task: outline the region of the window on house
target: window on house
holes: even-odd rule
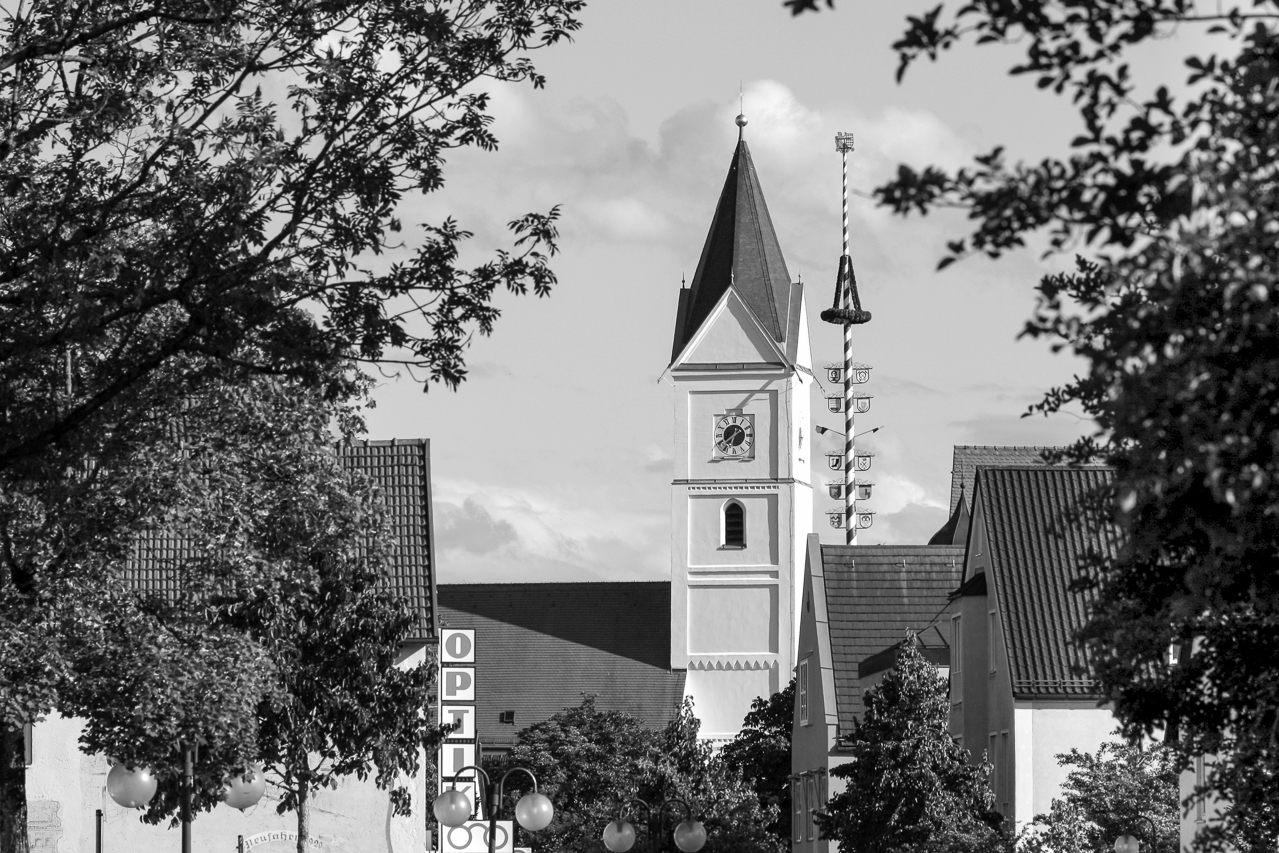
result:
[[[805,777],[806,790],[806,804],[805,827],[807,840],[812,841],[816,839],[815,811],[819,808],[816,774]]]
[[[990,788],[998,800],[1001,787],[1003,781],[999,772],[1000,765],[997,759],[997,735],[994,733],[990,733],[988,739],[988,749],[986,758],[986,762],[990,765],[991,769]]]
[[[800,661],[797,676],[797,688],[800,721],[802,725],[809,725],[809,660],[806,658]]]
[[[1003,807],[1003,814],[1010,814],[1008,805],[1011,798],[1010,793],[1014,788],[1015,772],[1014,757],[1010,748],[1009,732],[1005,730],[1001,734],[1001,742],[1000,747],[1002,763],[1002,773],[1004,780]]]
[[[803,822],[805,806],[805,788],[803,776],[797,775],[791,777],[791,788],[793,812],[792,819],[794,842],[804,842],[803,830],[804,826]]]
[[[996,669],[996,659],[995,652],[997,647],[996,638],[997,616],[996,611],[989,611],[988,616],[988,641],[987,646],[988,668],[990,673],[995,673]]]
[[[741,504],[735,501],[731,501],[725,505],[723,512],[723,546],[727,548],[745,548],[745,540],[744,509]]]
[[[962,644],[961,615],[954,615],[951,621],[951,659],[950,664],[952,673],[957,674],[961,672],[963,659],[962,648]]]

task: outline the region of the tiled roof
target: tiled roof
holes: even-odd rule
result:
[[[682,293],[673,348],[675,358],[698,330],[726,290],[732,285],[774,340],[788,343],[787,334],[797,327],[790,316],[798,302],[792,293],[792,285],[747,144],[740,140],[734,153],[690,290]]]
[[[822,558],[840,734],[852,733],[854,717],[861,717],[862,707],[858,669],[863,660],[881,652],[904,639],[906,628],[924,633],[947,607],[949,593],[959,584],[964,553],[963,546],[852,546],[822,545]]]
[[[546,719],[565,708],[578,706],[586,695],[595,695],[598,709],[628,712],[653,728],[664,727],[677,713],[683,696],[685,673],[670,670],[671,583],[616,582],[606,583],[450,584],[438,586],[442,627],[475,629],[477,734],[483,746],[508,748],[519,730]],[[501,713],[514,710],[514,724],[500,723]]]
[[[953,451],[951,494],[949,507],[952,513],[962,492],[971,510],[973,496],[974,478],[977,467],[982,466],[1033,465],[1043,464],[1043,452],[1059,448],[1040,446],[977,446],[955,445]]]
[[[344,468],[362,473],[374,483],[388,510],[390,526],[396,545],[390,559],[389,584],[408,602],[417,616],[414,634],[408,638],[409,642],[429,642],[437,637],[431,516],[429,441],[424,439],[397,439],[381,441],[338,442],[335,447],[336,455]],[[125,569],[126,577],[135,588],[164,594],[175,593],[180,582],[180,564],[195,555],[191,543],[173,531],[160,531],[138,540]]]
[[[1077,674],[1085,662],[1082,650],[1072,637],[1085,620],[1086,596],[1068,590],[1080,560],[1089,548],[1115,549],[1118,539],[1114,528],[1087,529],[1064,523],[1063,513],[1080,502],[1090,491],[1109,482],[1113,471],[1101,468],[1029,467],[979,468],[975,498],[982,508],[993,582],[1010,662],[1015,697],[1094,696],[1093,683]]]
[[[361,473],[377,486],[380,497],[387,509],[396,546],[390,561],[390,584],[418,615],[417,634],[412,640],[429,641],[438,636],[435,594],[433,531],[431,516],[430,445],[427,439],[394,439],[396,440],[341,442],[337,444],[337,454],[344,467]]]

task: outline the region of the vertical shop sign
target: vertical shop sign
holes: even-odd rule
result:
[[[443,724],[453,724],[457,726],[441,744],[437,760],[440,791],[452,786],[454,776],[465,767],[477,765],[479,761],[476,725],[476,706],[475,631],[468,629],[442,629],[440,641],[437,718]],[[476,811],[471,820],[459,827],[439,827],[439,850],[443,853],[488,853],[488,836],[489,826],[481,807],[482,792],[474,770],[466,770],[457,780],[456,788],[466,795],[475,806]],[[496,853],[513,853],[513,827],[511,821],[498,821],[494,840]]]

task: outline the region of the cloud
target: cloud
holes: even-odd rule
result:
[[[669,575],[668,520],[664,513],[646,513],[592,501],[584,494],[556,495],[551,492],[478,483],[443,480],[436,482],[437,533],[441,579],[445,582],[476,582],[484,579],[541,580],[657,579]]]
[[[1022,418],[1015,414],[982,412],[968,418],[950,422],[950,426],[959,430],[958,443],[992,445],[1041,445],[1052,446],[1069,444],[1082,435],[1094,432],[1091,421],[1078,420],[1067,415],[1047,417],[1037,416]]]
[[[644,450],[645,461],[642,466],[645,471],[663,473],[670,473],[673,458],[669,452],[655,444],[649,444]]]
[[[893,512],[877,513],[872,529],[859,533],[859,542],[880,544],[917,545],[927,544],[929,540],[947,521],[947,511],[931,503],[927,504],[910,503]]]
[[[509,522],[496,519],[482,506],[467,497],[461,505],[440,501],[434,503],[435,529],[437,540],[437,550],[443,551],[459,549],[476,554],[487,554],[516,541],[517,537],[514,528]]]

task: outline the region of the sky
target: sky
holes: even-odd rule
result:
[[[368,422],[370,438],[430,438],[439,582],[668,580],[670,573],[672,391],[660,378],[668,363],[680,280],[693,275],[736,141],[740,88],[749,145],[789,271],[805,281],[815,366],[841,358],[840,330],[816,317],[832,298],[840,250],[840,159],[833,146],[836,131],[853,132],[857,148],[850,158],[850,247],[863,304],[875,318],[856,332],[855,359],[872,366],[872,408],[857,428],[883,427],[858,443],[874,453],[874,525],[859,536],[860,544],[921,544],[946,521],[953,445],[1062,444],[1092,429],[1078,414],[1021,417],[1046,389],[1067,381],[1082,363],[1018,335],[1035,306],[1034,286],[1042,275],[1068,263],[1030,250],[994,261],[976,258],[934,271],[947,241],[967,234],[959,211],[903,219],[878,208],[864,196],[894,173],[898,164],[958,166],[999,144],[1016,160],[1063,154],[1079,123],[1065,100],[1006,73],[1018,55],[1016,47],[961,47],[936,64],[913,67],[899,86],[892,46],[906,18],[930,3],[839,0],[835,11],[792,18],[778,0],[599,0],[588,7],[575,41],[533,55],[548,87],[492,87],[497,152],[459,152],[448,161],[446,189],[411,204],[409,222],[452,216],[475,235],[468,250],[477,261],[506,243],[506,223],[526,212],[562,205],[560,253],[552,264],[559,280],[550,298],[500,296],[502,314],[491,337],[476,338],[466,354],[471,377],[457,392],[420,386],[408,377],[381,376]],[[814,528],[827,543],[844,540],[826,521],[825,462],[817,456]],[[1147,50],[1146,72],[1167,75],[1183,46],[1172,41]],[[819,393],[813,400],[815,421],[840,430],[843,416],[826,413]]]

